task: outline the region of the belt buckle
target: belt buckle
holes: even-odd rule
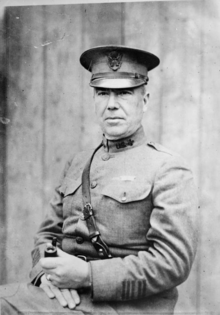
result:
[[[86,220],[90,217],[93,216],[93,209],[91,204],[90,203],[86,203],[83,209],[82,218],[82,220]]]
[[[87,257],[83,255],[77,255],[77,257],[87,262]]]

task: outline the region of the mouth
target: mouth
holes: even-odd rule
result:
[[[108,117],[104,120],[121,120],[124,118],[120,117]]]
[[[107,117],[105,120],[106,124],[109,126],[118,126],[122,124],[124,119],[121,117],[115,116],[113,117]]]

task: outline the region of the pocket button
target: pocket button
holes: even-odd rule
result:
[[[92,190],[93,189],[97,186],[97,182],[96,181],[92,181],[90,187],[91,185]]]
[[[126,192],[124,192],[123,197],[122,195],[121,201],[124,202],[127,200]]]

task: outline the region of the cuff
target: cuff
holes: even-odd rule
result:
[[[35,248],[32,252],[33,267],[29,274],[30,280],[32,284],[36,285],[37,282],[40,276],[41,277],[43,273],[43,272],[42,268],[39,262],[39,261],[43,256],[44,258],[45,244],[43,244]]]
[[[33,285],[39,287],[41,283],[41,278],[44,274],[44,272],[41,272],[32,282]]]
[[[121,258],[115,258],[111,259],[103,260],[90,261],[91,273],[91,289],[92,297],[93,301],[105,301],[118,300],[122,300],[122,293],[121,289],[122,283],[124,277],[124,273],[123,271],[124,267]]]

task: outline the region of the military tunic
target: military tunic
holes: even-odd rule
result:
[[[92,151],[82,152],[70,159],[66,166],[61,180],[58,186],[49,211],[36,236],[35,243],[35,248],[32,253],[33,259],[33,268],[30,274],[32,283],[36,284],[42,273],[38,260],[43,256],[45,245],[55,235],[58,239],[62,250],[73,255],[83,255],[89,258],[91,271],[92,283],[91,293],[86,292],[82,293],[82,302],[75,310],[83,310],[83,303],[92,305],[94,314],[98,314],[98,309],[103,302],[109,314],[128,313],[134,314],[163,313],[172,314],[177,298],[176,286],[185,281],[188,276],[195,256],[197,240],[197,198],[191,171],[186,165],[182,158],[159,145],[147,141],[142,126],[134,135],[126,139],[115,141],[109,141],[104,138],[103,147],[96,153],[92,162],[90,174],[91,203],[94,209],[96,223],[103,239],[108,245],[113,259],[100,259],[90,240],[87,225],[82,216],[82,197],[81,180],[82,172],[86,162],[92,154]]]

